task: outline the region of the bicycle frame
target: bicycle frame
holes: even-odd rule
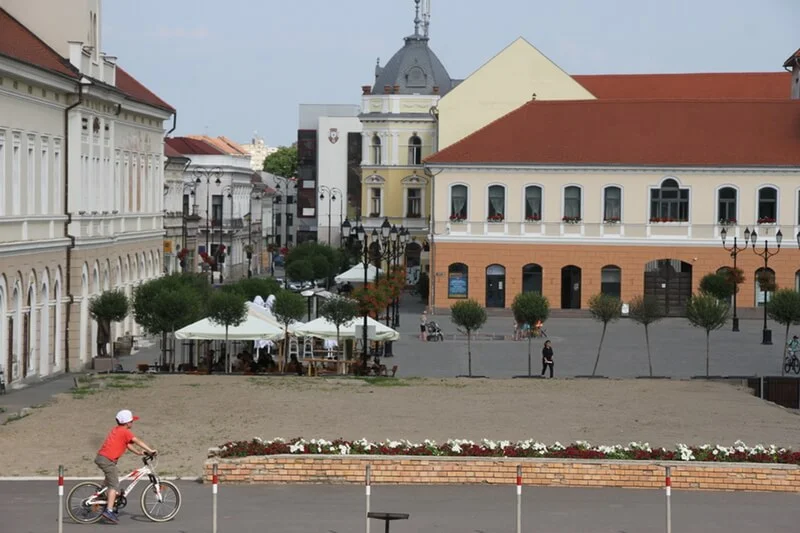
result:
[[[162,501],[159,479],[153,468],[148,464],[145,465],[131,472],[120,480],[120,484],[127,481],[131,481],[125,488],[121,490],[118,497],[127,498],[127,495],[131,493],[141,480],[146,477],[149,481],[155,484],[158,501]],[[92,495],[84,504],[88,506],[93,505],[103,505],[107,504],[107,500],[98,498],[108,492],[108,486],[104,486],[101,490]]]

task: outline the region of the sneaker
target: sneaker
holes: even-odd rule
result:
[[[119,522],[118,516],[115,512],[108,509],[107,509],[102,513],[102,517],[106,519],[109,522],[116,524]]]

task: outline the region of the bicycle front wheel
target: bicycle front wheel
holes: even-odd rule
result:
[[[142,511],[151,521],[158,522],[166,522],[174,518],[180,510],[181,502],[181,495],[179,490],[176,485],[168,481],[160,481],[159,485],[160,489],[160,501],[156,489],[156,485],[152,483],[146,487],[141,496],[141,507]]]
[[[99,521],[105,508],[105,503],[104,498],[98,503],[87,504],[86,502],[94,495],[98,493],[102,488],[100,484],[93,482],[83,482],[74,486],[70,491],[65,502],[66,510],[71,519],[78,523],[87,524],[95,523]]]
[[[800,360],[796,356],[794,359],[793,357],[791,364],[792,370],[796,375],[800,373]]]

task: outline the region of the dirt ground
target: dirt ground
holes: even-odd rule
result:
[[[92,461],[119,408],[130,409],[142,419],[134,424],[134,433],[162,453],[158,470],[164,475],[199,476],[209,448],[231,440],[259,438],[396,439],[445,441],[450,438],[521,440],[531,438],[549,444],[586,440],[594,444],[620,444],[644,440],[652,445],[671,447],[677,444],[732,444],[735,440],[800,448],[800,418],[792,412],[757,399],[745,390],[726,384],[670,380],[568,380],[398,379],[381,381],[354,379],[223,376],[122,376],[86,383],[87,388],[57,397],[53,403],[34,409],[30,415],[0,426],[0,476],[53,475],[61,463],[69,476],[100,474]],[[139,464],[130,453],[119,462],[124,470]]]

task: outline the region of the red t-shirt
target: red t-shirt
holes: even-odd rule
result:
[[[105,440],[98,453],[112,461],[116,461],[125,453],[128,444],[132,442],[135,437],[133,433],[125,426],[119,425],[111,430]]]

